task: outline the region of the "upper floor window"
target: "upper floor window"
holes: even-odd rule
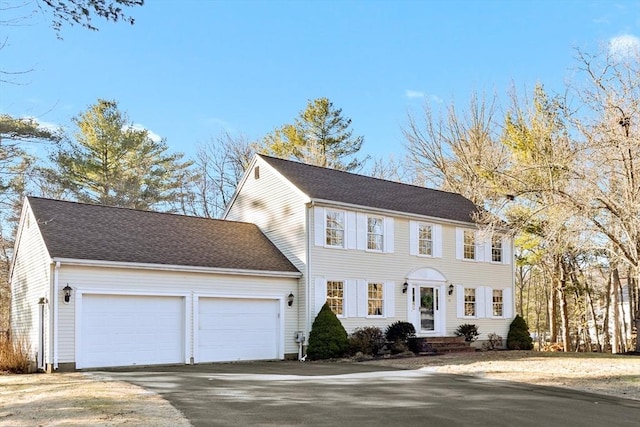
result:
[[[327,302],[329,306],[334,313],[339,316],[343,315],[344,305],[344,282],[340,281],[327,281]]]
[[[429,224],[420,223],[418,226],[418,253],[421,255],[426,255],[433,256],[433,226]]]
[[[492,294],[492,315],[495,317],[502,317],[503,315],[503,289],[493,289]]]
[[[470,260],[475,260],[476,250],[476,235],[474,231],[468,230],[464,230],[463,239],[463,258]]]
[[[381,217],[377,217],[367,216],[367,250],[382,251],[384,248],[384,219]]]
[[[503,253],[502,240],[501,236],[494,235],[492,236],[491,249],[491,258],[492,262],[502,262],[503,258]]]
[[[341,211],[336,211],[326,210],[326,244],[329,246],[344,247],[345,239],[345,214]]]
[[[367,314],[371,316],[383,316],[384,296],[384,291],[382,283],[368,283],[368,291],[367,295],[368,307]]]
[[[464,288],[464,316],[469,317],[475,317],[477,313],[476,304],[477,303],[476,298],[476,288]]]

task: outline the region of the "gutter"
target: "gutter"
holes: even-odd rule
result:
[[[227,268],[204,267],[177,265],[127,262],[95,260],[90,260],[63,258],[54,258],[54,261],[58,263],[63,262],[68,265],[79,266],[84,266],[114,268],[123,268],[149,270],[156,270],[182,272],[207,273],[229,274],[231,275],[273,277],[294,278],[302,277],[302,273],[298,271],[293,272],[283,271],[259,270],[247,270]]]

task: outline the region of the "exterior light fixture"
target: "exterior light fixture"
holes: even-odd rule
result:
[[[294,294],[292,293],[290,293],[287,298],[287,303],[289,307],[291,307],[294,301]]]
[[[71,294],[73,289],[67,284],[62,290],[63,290],[64,294],[64,301],[65,303],[69,303],[70,302]]]
[[[454,286],[453,284],[449,284],[448,289],[448,295],[452,295],[454,290]]]
[[[408,285],[409,286],[407,282],[406,281],[403,285],[403,287],[402,292],[405,293],[406,293],[408,289]]]
[[[38,304],[42,306],[48,303],[47,299],[44,297],[40,297],[42,298],[39,298]]]

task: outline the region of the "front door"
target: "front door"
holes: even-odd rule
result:
[[[439,288],[430,286],[419,286],[419,321],[420,329],[419,333],[433,333],[439,330],[438,320],[440,307],[439,296]]]

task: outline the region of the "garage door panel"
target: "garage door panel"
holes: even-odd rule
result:
[[[279,358],[279,345],[280,337],[279,300],[272,299],[200,298],[198,310],[198,362],[207,362],[245,360],[274,359]]]
[[[184,297],[133,296],[121,295],[88,295],[83,296],[80,324],[81,344],[79,349],[81,362],[79,367],[99,367],[153,364],[184,363]]]

